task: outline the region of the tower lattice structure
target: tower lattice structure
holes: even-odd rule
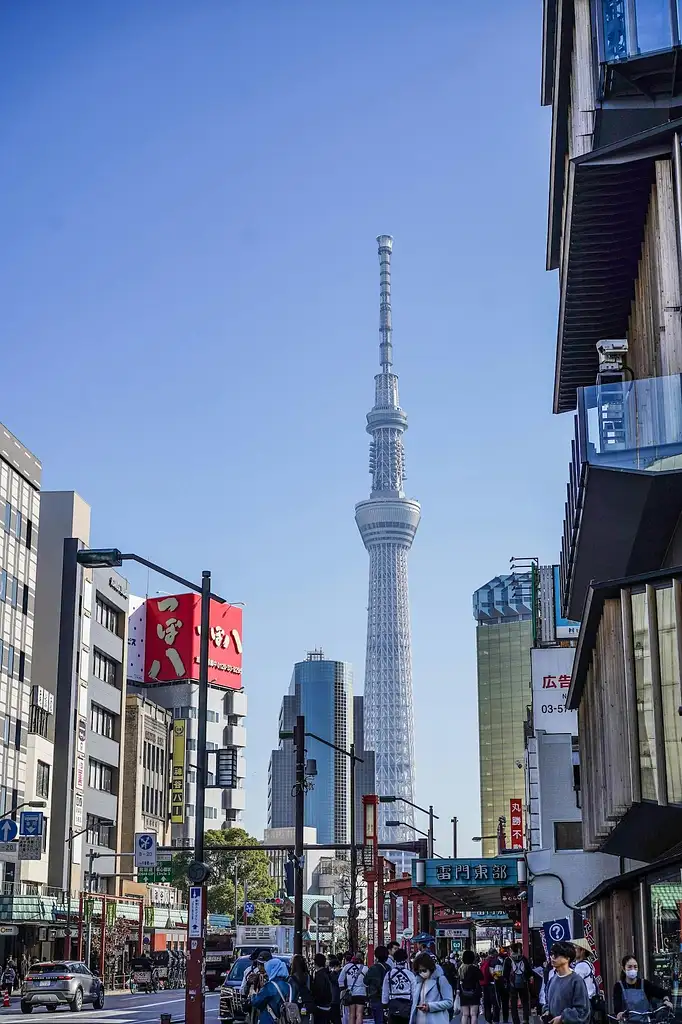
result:
[[[366,748],[375,750],[377,794],[414,800],[414,740],[410,613],[408,587],[408,556],[420,519],[420,506],[417,501],[406,497],[404,492],[405,466],[403,435],[407,427],[407,417],[399,404],[397,375],[393,372],[390,265],[393,242],[392,236],[382,235],[377,237],[380,266],[380,372],[375,378],[375,405],[367,415],[367,431],[371,436],[370,453],[371,495],[356,505],[355,519],[369,556],[369,589],[364,701],[365,711]],[[380,841],[402,841],[415,839],[411,829],[385,829],[384,821],[394,818],[411,825],[414,819],[413,807],[402,803],[380,806]]]

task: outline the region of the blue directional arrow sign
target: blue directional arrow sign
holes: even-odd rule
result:
[[[42,811],[22,811],[20,815],[20,834],[23,836],[41,836],[43,832],[43,826],[44,816]]]
[[[0,819],[0,840],[4,842],[9,842],[15,840],[18,834],[18,826],[16,822],[8,818]]]

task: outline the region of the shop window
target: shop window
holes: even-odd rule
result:
[[[646,593],[632,593],[633,634],[639,740],[639,751],[642,799],[646,800],[657,801],[655,734],[650,644],[649,639]]]

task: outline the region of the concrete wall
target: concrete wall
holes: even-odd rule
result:
[[[572,918],[572,907],[603,880],[619,872],[618,858],[604,854],[575,851],[557,851],[555,847],[554,824],[558,822],[581,821],[581,812],[574,789],[572,739],[569,734],[548,734],[538,730],[535,737],[537,752],[537,787],[539,804],[535,834],[539,835],[540,847],[528,853],[528,864],[533,875],[530,920],[531,927],[539,927],[542,922],[564,917]]]

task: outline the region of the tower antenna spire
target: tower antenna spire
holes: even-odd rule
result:
[[[392,343],[391,290],[391,258],[393,239],[390,235],[377,235],[380,269],[380,363],[383,373],[389,373],[393,364]]]

